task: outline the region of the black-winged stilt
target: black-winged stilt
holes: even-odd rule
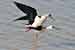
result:
[[[47,17],[51,17],[49,18],[54,19],[51,14],[46,15],[42,16],[38,16],[37,13],[36,9],[26,5],[15,1],[14,3],[20,10],[26,14],[26,16],[24,16],[14,20],[14,21],[21,20],[28,20],[29,23],[25,25],[29,26],[26,28],[28,28],[27,32],[28,31],[32,29],[38,30],[39,31],[43,29],[52,29],[56,27],[52,25],[51,25],[47,27],[43,27],[43,25],[42,25],[47,18]]]

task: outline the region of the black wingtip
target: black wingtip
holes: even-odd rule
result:
[[[14,3],[19,3],[16,1],[14,1]]]
[[[15,1],[13,3],[17,5],[19,3]]]
[[[18,21],[16,19],[12,21]]]
[[[16,1],[12,2],[17,5],[20,4],[20,3]]]
[[[17,21],[19,19],[15,19],[12,21]]]
[[[16,4],[18,2],[15,1],[12,3]]]

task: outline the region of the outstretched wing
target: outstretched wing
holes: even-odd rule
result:
[[[22,12],[26,13],[28,15],[22,18],[22,17],[19,20],[24,20],[25,19],[26,20],[27,19],[27,20],[29,20],[29,24],[32,24],[35,18],[37,16],[37,12],[36,9],[35,9],[29,6],[28,6],[21,3],[15,2],[14,3]],[[28,17],[28,18],[27,18]],[[25,18],[26,18],[26,19]],[[32,22],[31,22],[32,21]]]
[[[14,20],[14,21],[21,20],[26,20],[30,19],[26,16],[21,16],[21,17]]]

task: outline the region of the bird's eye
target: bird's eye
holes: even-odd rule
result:
[[[52,16],[50,13],[48,16]]]

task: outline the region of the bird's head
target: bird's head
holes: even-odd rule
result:
[[[46,14],[43,16],[49,17],[54,20],[55,20],[52,16],[52,14],[48,13],[50,14]]]
[[[52,14],[48,14],[47,16],[51,18],[52,18]]]
[[[47,29],[53,29],[54,27],[55,26],[51,25],[46,28]]]
[[[51,26],[46,27],[46,29],[53,29],[60,30],[62,29],[53,25],[49,25]]]

